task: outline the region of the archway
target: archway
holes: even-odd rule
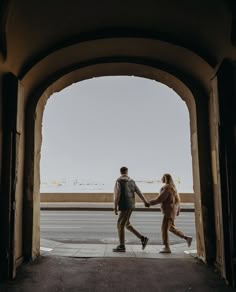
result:
[[[33,204],[28,206],[26,216],[29,228],[26,229],[24,238],[25,244],[25,253],[29,258],[33,258],[39,255],[39,166],[41,143],[41,129],[43,109],[49,96],[53,93],[63,89],[72,83],[98,76],[131,75],[153,79],[163,83],[174,89],[185,102],[189,110],[190,116],[191,142],[192,148],[194,192],[196,200],[195,203],[196,228],[197,232],[197,247],[198,257],[206,261],[211,260],[214,256],[214,245],[211,244],[212,236],[208,223],[204,221],[203,216],[207,216],[207,204],[204,208],[204,203],[208,203],[209,197],[209,174],[205,167],[205,161],[210,159],[209,154],[209,143],[205,139],[208,129],[201,126],[207,122],[208,114],[206,106],[206,111],[200,110],[200,105],[202,109],[207,103],[207,99],[205,94],[198,86],[193,86],[194,82],[190,85],[191,90],[179,79],[168,73],[153,67],[141,64],[123,63],[113,63],[97,64],[78,69],[55,79],[55,81],[49,84],[44,84],[34,95],[32,99],[34,101],[28,104],[27,128],[28,145],[26,163],[26,172],[28,179],[26,186],[27,196]],[[196,104],[194,97],[198,98]],[[214,218],[207,217],[212,221]],[[203,208],[206,214],[202,213]]]

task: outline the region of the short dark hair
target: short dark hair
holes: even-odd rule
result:
[[[128,168],[124,166],[120,168],[120,173],[123,174],[127,174],[128,170]]]

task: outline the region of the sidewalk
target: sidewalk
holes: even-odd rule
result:
[[[69,210],[94,211],[100,210],[103,211],[113,211],[113,203],[101,203],[93,202],[95,203],[77,202],[57,202],[49,203],[41,202],[40,205],[40,209],[43,210]],[[143,203],[136,203],[136,206],[135,211],[146,211],[151,212],[156,211],[160,211],[160,206],[153,206],[149,208],[145,208]],[[181,211],[184,212],[194,212],[194,204],[192,203],[181,203]]]
[[[174,259],[178,258],[180,259],[192,257],[196,257],[196,242],[193,240],[191,248],[187,248],[186,243],[176,244],[171,246],[172,254],[160,254],[159,251],[162,246],[160,245],[148,245],[144,251],[141,249],[141,245],[132,245],[126,244],[126,253],[115,253],[111,250],[119,243],[109,244],[83,244],[67,243],[63,243],[56,241],[44,239],[41,238],[40,243],[40,251],[41,255],[60,256],[64,256],[84,258],[89,258],[94,257],[98,258],[102,257],[111,258],[138,258],[161,259]]]

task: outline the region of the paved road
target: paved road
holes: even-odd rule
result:
[[[113,212],[107,211],[41,211],[41,238],[54,240],[66,243],[117,243],[117,237],[116,226],[117,216],[115,216]],[[141,233],[143,233],[150,238],[150,244],[161,244],[160,229],[161,225],[162,215],[160,212],[143,212],[139,211],[132,214],[131,222]],[[175,225],[185,233],[195,238],[195,221],[193,212],[182,212],[180,216],[176,219]],[[132,234],[128,231],[126,231],[126,240],[128,244],[139,244],[139,240]],[[171,244],[175,244],[183,242],[183,240],[171,234],[170,235]]]

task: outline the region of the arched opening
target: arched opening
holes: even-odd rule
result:
[[[43,139],[41,155],[41,189],[43,193],[48,191],[54,193],[49,189],[54,186],[56,192],[63,192],[63,189],[71,186],[66,184],[72,183],[75,188],[71,192],[83,192],[82,186],[71,179],[86,179],[89,184],[89,179],[96,180],[97,176],[99,185],[95,191],[112,192],[114,180],[117,174],[117,166],[125,164],[129,165],[138,179],[143,179],[144,192],[156,192],[159,188],[153,183],[165,172],[169,171],[176,179],[178,186],[179,192],[193,192],[190,136],[189,113],[185,103],[172,89],[156,81],[138,77],[122,76],[108,76],[85,80],[70,86],[58,93],[52,95],[48,101],[43,115]],[[120,136],[122,132],[127,143],[123,148]],[[89,188],[84,191],[90,193]],[[66,181],[62,182],[63,177]],[[127,133],[123,133],[125,129]],[[110,173],[113,169],[114,173]]]
[[[105,63],[84,67],[62,76],[61,78],[56,78],[56,81],[42,87],[34,96],[34,101],[28,108],[28,117],[29,125],[28,130],[29,144],[32,151],[28,151],[28,156],[26,166],[26,172],[29,173],[28,180],[26,187],[27,194],[31,199],[32,205],[29,209],[29,219],[32,224],[26,232],[29,237],[25,236],[25,250],[29,257],[36,257],[39,253],[39,205],[40,201],[39,196],[40,191],[39,178],[39,166],[41,146],[41,135],[42,115],[48,97],[55,92],[59,91],[73,83],[93,77],[103,76],[126,75],[132,75],[149,78],[161,82],[174,89],[185,102],[189,110],[190,116],[191,144],[191,148],[193,163],[193,182],[195,197],[195,208],[197,249],[198,257],[207,260],[211,255],[205,247],[207,232],[203,230],[208,226],[204,226],[202,216],[202,193],[207,191],[208,186],[206,181],[209,177],[204,166],[204,161],[208,156],[208,152],[203,150],[208,146],[207,141],[203,142],[206,129],[202,127],[197,127],[201,123],[205,123],[207,119],[207,111],[201,111],[197,117],[198,105],[206,102],[204,92],[193,83],[190,87],[193,92],[199,97],[199,104],[195,104],[195,100],[192,93],[184,83],[172,75],[168,73],[146,65],[127,63]],[[201,140],[201,155],[199,155],[199,140]]]
[[[134,177],[142,191],[150,198],[155,197],[161,186],[161,178],[163,173],[170,172],[173,176],[177,187],[182,197],[182,204],[192,202],[192,164],[190,138],[189,113],[185,103],[174,91],[167,86],[150,79],[126,76],[113,76],[85,80],[73,85],[50,97],[44,113],[43,124],[43,139],[41,154],[41,191],[44,202],[63,202],[64,210],[56,220],[55,213],[42,212],[41,238],[70,243],[99,243],[103,242],[114,243],[117,236],[115,218],[110,211],[110,217],[103,221],[102,214],[97,214],[100,222],[94,235],[86,230],[97,223],[94,210],[89,217],[90,226],[86,221],[88,209],[84,219],[81,214],[64,212],[66,202],[97,202],[104,212],[104,204],[111,207],[113,189],[119,170],[120,165],[128,165],[131,177]],[[156,230],[155,214],[145,212],[143,215],[148,229],[149,244],[161,244],[160,231]],[[181,218],[187,218],[192,227],[191,234],[195,236],[194,213],[187,212]],[[128,233],[126,237],[129,243],[138,244],[137,239]],[[179,238],[169,235],[173,244],[182,243]],[[66,214],[79,223],[65,222]],[[140,213],[131,217],[134,224],[136,220],[140,222]],[[189,229],[184,225],[183,232],[188,233]],[[68,204],[68,209],[77,207]],[[160,213],[157,221],[160,226]],[[106,232],[102,231],[106,224]],[[65,227],[59,230],[64,223]],[[83,223],[78,222],[79,217]]]

